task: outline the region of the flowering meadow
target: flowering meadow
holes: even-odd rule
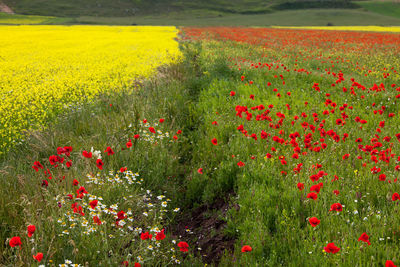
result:
[[[302,26],[294,27],[293,27],[271,26],[273,27],[271,28],[275,28],[296,29],[304,29],[325,30],[332,30],[339,31],[337,30],[350,31],[357,31],[376,32],[400,32],[400,27],[398,26],[385,27],[381,26],[306,26],[300,27]]]
[[[63,106],[35,113],[39,116],[49,111],[54,117],[43,131],[33,131],[25,126],[16,130],[24,140],[11,146],[0,163],[1,199],[0,263],[11,266],[176,266],[389,266],[400,266],[400,219],[398,215],[400,199],[400,37],[399,33],[257,28],[191,28],[181,28],[178,42],[171,41],[171,48],[156,70],[143,68],[135,47],[123,46],[135,51],[128,55],[126,50],[110,49],[114,55],[102,63],[100,53],[108,50],[90,50],[104,67],[98,76],[72,68],[88,61],[76,59],[72,65],[64,65],[60,74],[53,77],[55,87],[58,78],[70,75],[83,83],[64,91],[63,86],[46,96]],[[104,34],[127,34],[135,28],[103,27]],[[108,42],[118,45],[136,40],[111,38]],[[48,75],[44,75],[37,86],[42,86]],[[101,88],[92,92],[82,88]],[[141,77],[140,85],[136,85],[136,77]],[[91,101],[79,101],[85,95]],[[31,130],[22,136],[21,129]],[[63,97],[55,98],[59,92]]]
[[[101,92],[108,91],[119,91],[132,86],[153,74],[158,67],[178,60],[180,53],[175,39],[178,30],[174,27],[127,27],[93,26],[2,26],[0,30],[0,88],[0,154],[5,151],[12,145],[19,142],[23,136],[22,132],[40,129],[71,105],[78,105],[85,101],[89,101]]]
[[[400,234],[398,210],[399,206],[400,150],[400,35],[387,33],[245,28],[220,28],[184,28],[183,38],[197,43],[200,65],[204,75],[209,77],[209,86],[200,92],[198,108],[204,119],[204,136],[197,141],[204,175],[188,183],[198,185],[197,194],[192,195],[194,201],[201,201],[234,191],[235,201],[240,208],[232,211],[225,231],[237,239],[234,255],[223,258],[222,263],[252,266],[331,266],[384,266],[388,260],[400,265],[398,250]],[[206,162],[201,157],[210,149],[215,155]],[[244,254],[240,251],[243,245],[251,245],[252,251]]]

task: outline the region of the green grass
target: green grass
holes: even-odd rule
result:
[[[114,1],[102,0],[89,0],[85,1],[75,0],[70,1],[54,0],[6,0],[5,2],[19,14],[62,17],[67,19],[61,20],[52,20],[48,21],[37,18],[35,21],[40,24],[67,23],[127,25],[135,24],[144,25],[174,25],[183,26],[192,25],[209,26],[213,25],[250,26],[284,25],[291,26],[323,26],[330,22],[336,25],[399,25],[399,3],[366,1],[352,2],[330,1],[326,2],[316,1],[294,1],[272,0],[268,1],[256,0],[220,0],[216,1],[208,0],[204,1],[196,0],[191,1],[181,0],[118,0]],[[19,18],[21,24],[29,22],[29,18],[19,17],[12,23],[17,23]],[[364,9],[356,9],[360,6]]]
[[[389,26],[393,26],[400,25],[400,18],[354,9],[304,9],[302,10],[295,10],[277,11],[265,14],[254,14],[250,15],[240,14],[227,14],[223,12],[195,10],[180,12],[175,12],[158,16],[135,16],[113,17],[89,16],[81,16],[72,18],[62,17],[29,16],[19,15],[0,14],[0,24],[90,24],[113,25],[165,25],[188,26],[325,26],[329,23],[338,26],[364,26],[368,25]]]
[[[0,24],[76,24],[141,25],[211,26],[267,26],[271,25],[292,26],[324,26],[328,24],[339,25],[400,25],[400,3],[364,1],[344,3],[332,1],[326,4],[317,1],[301,2],[291,1],[287,2],[278,0],[270,1],[252,0],[186,1],[153,0],[145,1],[119,0],[115,1],[97,0],[80,1],[42,0],[37,1],[23,0],[7,0],[6,3],[15,10],[18,16],[6,15],[0,15]],[[40,15],[45,17],[23,17],[22,14],[31,15]]]
[[[278,11],[273,13],[249,15],[234,14],[228,15],[212,15],[204,16],[204,14],[195,15],[182,13],[176,16],[161,16],[159,17],[147,16],[111,18],[103,17],[79,17],[76,19],[77,23],[110,24],[114,24],[129,25],[133,24],[144,25],[166,25],[189,26],[269,26],[273,25],[282,26],[325,26],[329,23],[339,26],[354,25],[370,25],[389,26],[400,25],[400,19],[358,10],[340,9],[307,9],[303,10]]]
[[[231,0],[233,1],[222,0],[214,1],[210,0],[202,1],[198,0],[190,1],[180,0],[176,1],[166,0],[117,0],[113,1],[101,0],[88,0],[84,1],[74,0],[67,1],[57,0],[38,0],[34,1],[26,0],[6,0],[5,2],[18,13],[23,14],[50,15],[54,15],[63,17],[84,15],[93,16],[127,16],[149,14],[163,14],[176,11],[191,10],[203,10],[203,12],[208,12],[219,11],[227,13],[258,13],[267,11],[269,7],[275,1],[247,0]]]
[[[400,2],[384,1],[356,1],[357,4],[370,12],[376,13],[387,16],[398,18],[400,18]]]
[[[66,24],[71,23],[74,19],[55,17],[46,16],[28,15],[22,15],[12,14],[0,13],[0,24],[12,25],[15,24],[25,24],[23,25],[30,24]]]

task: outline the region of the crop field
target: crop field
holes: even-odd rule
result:
[[[292,27],[286,27],[276,26],[272,28],[276,28],[297,29],[301,29],[322,30],[332,30],[336,31],[340,30],[345,31],[358,31],[377,32],[400,32],[400,27],[396,26],[389,27],[375,26],[306,26],[300,27],[302,26]]]
[[[42,126],[69,107],[89,100],[101,92],[108,91],[119,91],[136,83],[152,74],[157,67],[178,60],[179,56],[178,44],[174,41],[177,31],[175,27],[130,27],[74,26],[69,27],[59,26],[9,26],[0,28],[0,97],[1,101],[0,110],[0,153],[5,151],[12,144],[19,141],[22,132],[37,129]]]
[[[0,26],[0,84],[1,102],[0,134],[3,156],[0,162],[0,241],[0,263],[9,266],[206,266],[400,266],[400,216],[400,34],[391,27],[372,27],[366,32],[354,28],[317,29],[218,27],[183,27],[178,31],[175,27]]]

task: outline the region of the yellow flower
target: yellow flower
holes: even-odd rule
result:
[[[179,31],[174,27],[152,27],[148,26],[134,27],[80,26],[1,26],[0,31],[0,97],[1,101],[0,108],[0,153],[5,151],[23,137],[23,131],[39,129],[41,125],[46,126],[50,119],[84,101],[89,101],[101,92],[114,91],[120,91],[134,86],[136,80],[149,77],[154,74],[159,66],[180,60],[181,55],[177,43],[174,39]]]

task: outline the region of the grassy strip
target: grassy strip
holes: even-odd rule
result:
[[[12,149],[4,160],[0,162],[1,198],[1,209],[0,214],[1,226],[0,239],[5,240],[18,235],[23,239],[23,249],[18,253],[5,242],[1,243],[0,262],[4,264],[32,264],[33,260],[30,250],[33,246],[35,251],[45,253],[45,262],[62,263],[67,259],[80,263],[116,265],[123,260],[136,261],[136,256],[142,255],[147,264],[165,264],[171,261],[169,251],[157,251],[160,255],[156,257],[147,258],[142,253],[151,253],[144,241],[131,242],[129,237],[122,237],[115,240],[102,235],[87,236],[77,233],[62,237],[57,236],[63,229],[56,221],[70,204],[62,202],[62,208],[57,208],[54,197],[60,194],[64,195],[77,189],[71,185],[75,178],[92,194],[99,193],[108,204],[120,203],[119,209],[133,208],[134,224],[144,229],[162,224],[166,226],[174,217],[174,212],[162,220],[139,215],[144,211],[137,207],[143,197],[143,189],[152,189],[154,197],[158,195],[165,195],[171,199],[167,206],[182,207],[182,194],[184,190],[184,179],[191,170],[192,146],[191,139],[199,119],[192,114],[193,105],[202,86],[196,67],[191,60],[197,55],[189,54],[189,61],[160,69],[158,76],[146,81],[139,90],[133,88],[122,93],[102,95],[92,102],[79,106],[73,107],[58,119],[58,123],[52,125],[45,131],[31,133],[24,143]],[[80,156],[83,150],[90,151],[91,147],[102,152],[104,164],[101,176],[106,175],[108,171],[116,171],[123,167],[138,173],[143,180],[140,187],[132,185],[125,188],[115,187],[98,189],[94,186],[85,184],[88,180],[86,175],[99,172],[94,162]],[[48,165],[50,155],[56,154],[56,148],[70,145],[74,149],[68,159],[72,159],[72,167],[50,168],[53,176],[51,180],[43,178],[42,171],[35,172],[32,167],[34,161],[40,161],[44,165]],[[154,138],[149,141],[143,140],[148,132],[148,127],[141,133],[143,118],[163,133],[154,136],[164,135],[163,139]],[[25,236],[27,223],[36,225],[35,243],[31,244]],[[108,157],[104,151],[109,145],[116,153]],[[128,149],[125,143],[132,139],[133,147]],[[42,180],[48,180],[49,187],[42,186]],[[184,253],[178,251],[176,257],[181,260]],[[170,234],[167,230],[167,239],[171,245]],[[138,132],[142,136],[138,139],[133,138]],[[127,195],[133,196],[132,200],[125,200]],[[161,118],[165,119],[163,123],[157,122]],[[197,260],[188,258],[194,264]],[[174,134],[179,138],[173,139]],[[190,250],[194,249],[190,243]],[[168,131],[169,138],[165,137]]]
[[[328,25],[341,26],[365,26],[370,25],[391,26],[400,25],[400,20],[396,18],[364,11],[357,9],[319,9],[290,10],[281,11],[265,14],[244,15],[240,14],[230,14],[210,13],[204,14],[202,11],[186,13],[185,12],[158,16],[110,17],[98,17],[84,16],[76,18],[76,23],[81,24],[101,24],[124,25],[166,25],[189,26],[324,26]]]
[[[12,14],[0,13],[0,24],[9,25],[21,24],[28,25],[44,24],[48,25],[57,24],[70,24],[74,23],[75,20],[71,18],[67,18],[48,16],[26,15]]]

